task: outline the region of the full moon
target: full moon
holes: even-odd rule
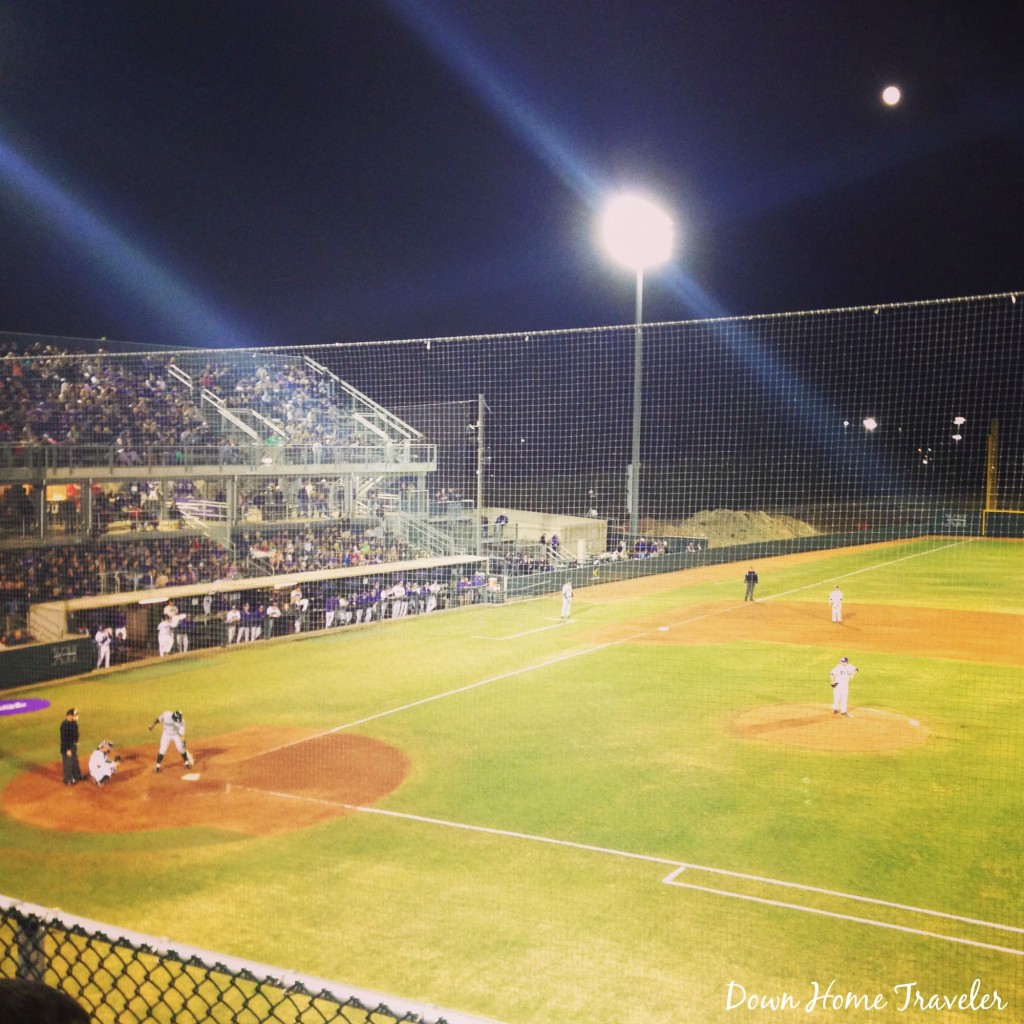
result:
[[[881,97],[884,103],[889,106],[895,106],[901,101],[901,91],[896,85],[890,85],[883,90]]]

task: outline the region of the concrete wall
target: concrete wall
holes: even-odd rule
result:
[[[607,524],[606,520],[564,515],[550,515],[531,510],[514,509],[497,507],[487,507],[482,511],[490,521],[489,536],[494,536],[494,524],[498,515],[504,513],[510,520],[504,536],[516,538],[520,546],[538,543],[542,534],[550,541],[552,534],[557,534],[560,540],[560,550],[567,555],[582,559],[603,552],[607,549]]]

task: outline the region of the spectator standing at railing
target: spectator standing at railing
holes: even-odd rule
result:
[[[235,640],[241,619],[241,613],[236,604],[232,604],[225,615],[226,635],[226,643],[231,645]]]
[[[179,653],[187,653],[190,645],[190,633],[192,626],[191,620],[187,612],[176,614],[173,620],[174,624],[175,644]]]
[[[325,600],[325,628],[332,628],[339,608],[339,601],[337,595],[331,591]]]
[[[261,638],[263,631],[263,625],[265,618],[265,608],[261,603],[254,611],[250,628],[250,640],[255,641]]]
[[[294,624],[293,628],[295,633],[299,633],[303,630],[309,606],[309,600],[304,596],[300,587],[295,587],[291,593],[290,602],[290,606],[294,619]]]
[[[116,662],[124,662],[127,658],[127,621],[124,609],[116,606],[111,613],[114,625],[113,632],[113,643]]]
[[[254,615],[255,614],[248,602],[244,602],[241,612],[236,641],[238,643],[249,642],[251,638],[251,632]]]
[[[272,638],[276,630],[277,622],[281,616],[281,611],[276,600],[272,597],[267,605],[264,616],[264,621],[265,625],[264,632],[266,639]]]

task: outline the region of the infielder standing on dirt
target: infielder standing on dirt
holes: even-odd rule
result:
[[[852,678],[858,671],[857,667],[850,663],[848,658],[844,656],[841,660],[830,672],[830,684],[833,690],[833,714],[841,713],[842,716],[847,716],[849,685]]]
[[[744,576],[745,592],[744,601],[754,601],[754,589],[759,581],[758,574],[752,566]]]
[[[194,768],[194,762],[186,747],[185,734],[186,728],[182,713],[177,710],[166,711],[159,715],[148,728],[150,732],[158,724],[162,724],[162,734],[154,771],[159,773],[166,751],[172,742],[177,749],[188,769]]]
[[[842,610],[843,594],[837,583],[830,594],[828,599],[831,607],[831,621],[834,623],[842,623]]]

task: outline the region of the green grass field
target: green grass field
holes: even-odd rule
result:
[[[255,725],[352,730],[398,747],[414,765],[404,784],[374,808],[287,835],[255,839],[207,828],[112,836],[66,834],[0,818],[0,893],[138,931],[514,1024],[558,1022],[878,1021],[1018,1021],[1024,1018],[1024,924],[1019,833],[1024,791],[1020,665],[891,652],[854,624],[858,607],[988,613],[1001,639],[1020,644],[1024,622],[1024,544],[933,539],[759,564],[758,616],[800,604],[827,623],[826,594],[840,580],[850,625],[824,644],[796,643],[783,629],[769,641],[745,638],[741,567],[696,570],[638,585],[577,590],[573,620],[560,624],[558,597],[341,630],[296,642],[266,643],[33,689],[53,703],[49,712],[0,719],[0,785],[28,767],[57,760],[57,728],[65,706],[81,707],[84,751],[101,731],[130,746],[154,742],[145,727],[165,707],[184,709],[194,750],[210,737]],[[731,717],[750,707],[828,700],[827,671],[844,652],[860,666],[851,702],[919,720],[930,732],[926,744],[886,753],[841,753],[750,741],[729,730]],[[679,631],[708,602],[726,602],[729,642],[677,645],[645,642],[660,623]],[[925,999],[966,994],[975,980],[1004,1005],[985,1009],[903,1009],[913,981]],[[812,999],[832,982],[835,993],[864,995],[850,1010]],[[774,1013],[759,1001],[786,995],[790,1008]]]

